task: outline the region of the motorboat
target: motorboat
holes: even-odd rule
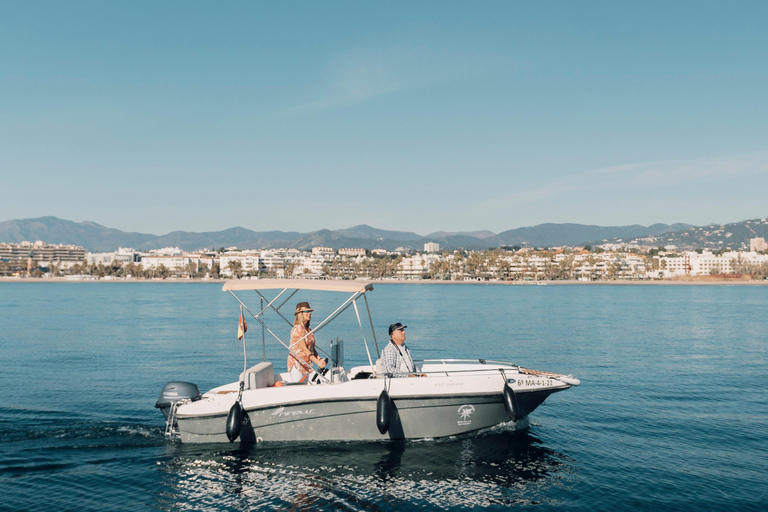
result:
[[[402,374],[385,373],[379,359],[380,351],[367,296],[373,289],[372,283],[364,281],[282,279],[228,280],[222,287],[238,301],[241,326],[247,316],[262,327],[262,343],[277,342],[290,352],[289,345],[274,332],[280,330],[268,324],[267,318],[293,326],[292,316],[280,310],[300,291],[345,293],[346,300],[311,331],[315,334],[332,326],[343,311],[353,308],[368,364],[344,368],[344,340],[332,339],[325,369],[297,379],[294,373],[276,371],[274,363],[265,359],[248,368],[245,338],[243,334],[243,370],[238,380],[201,393],[195,383],[176,381],[165,384],[156,405],[166,418],[165,435],[187,443],[286,441],[333,440],[377,441],[391,439],[437,438],[465,434],[509,422],[521,422],[552,394],[580,384],[579,380],[570,375],[530,370],[513,363],[486,359],[462,360],[457,359],[415,360],[419,373],[412,378]],[[258,307],[245,303],[246,293],[252,299],[255,290]]]

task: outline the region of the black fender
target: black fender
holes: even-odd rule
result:
[[[505,383],[503,393],[503,399],[506,410],[511,420],[517,422],[520,416],[518,402],[514,390],[508,385],[510,384]]]
[[[232,406],[228,414],[226,424],[226,434],[230,442],[234,442],[240,434],[242,428],[244,416],[244,410],[241,402],[238,400]]]
[[[376,421],[377,427],[381,434],[386,434],[389,428],[391,419],[391,400],[386,390],[383,390],[377,400],[377,408]]]

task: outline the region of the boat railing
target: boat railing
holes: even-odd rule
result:
[[[495,361],[490,361],[483,359],[421,359],[413,361],[421,366],[421,373],[427,376],[434,375],[441,375],[448,376],[452,374],[476,374],[485,375],[489,373],[501,372],[503,376],[505,370],[514,370],[520,367],[509,362]],[[458,368],[449,368],[448,364],[461,366]],[[424,368],[424,363],[431,366],[427,369]],[[492,365],[488,366],[489,362]]]
[[[515,368],[518,368],[518,365],[510,362],[500,361],[481,359],[422,359],[413,361],[421,363],[440,364],[447,364],[462,363],[483,365],[488,364],[496,364],[508,366]]]

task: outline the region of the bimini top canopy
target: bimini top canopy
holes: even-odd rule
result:
[[[358,292],[362,293],[373,290],[373,285],[367,281],[319,280],[293,279],[259,279],[257,280],[228,280],[223,286],[222,291],[258,290],[281,289],[309,290],[322,291],[330,291],[354,293]]]

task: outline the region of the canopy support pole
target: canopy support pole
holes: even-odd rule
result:
[[[290,354],[294,355],[297,359],[301,359],[298,354],[291,350],[289,346],[284,343],[281,339],[268,328],[263,320],[262,320],[256,315],[230,290],[228,290],[232,295],[240,304],[255,320],[261,324],[263,329],[270,333],[276,340],[288,350]]]
[[[378,345],[375,331],[372,320],[372,317],[367,299],[367,295],[363,294],[363,297],[365,301],[366,307],[371,328],[377,355],[377,360],[380,356],[380,353]]]
[[[362,324],[357,306],[356,301],[353,301],[354,308],[360,328],[369,362],[375,376],[375,371],[374,364],[372,360],[371,356],[363,330]]]
[[[266,361],[266,344],[265,340],[264,319],[264,305],[263,307],[264,300],[262,297],[260,300],[260,306],[262,309],[261,317],[262,329],[262,334],[263,356],[263,361]]]
[[[279,311],[285,304],[293,295],[299,291],[294,289],[285,300],[280,305],[275,308],[272,304],[280,295],[280,294],[266,307],[270,307],[289,325],[293,325],[292,321],[289,320]],[[254,290],[261,298],[263,300],[267,300],[258,290]],[[286,288],[281,294],[287,290]]]

